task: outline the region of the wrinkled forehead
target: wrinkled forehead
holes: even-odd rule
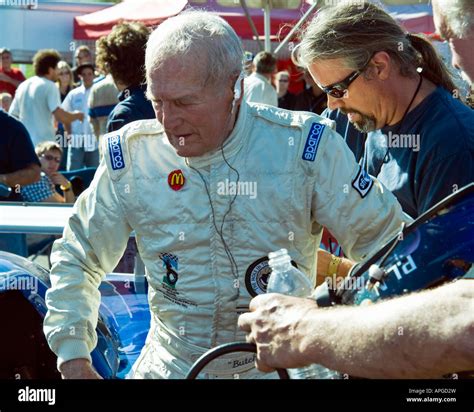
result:
[[[175,56],[166,58],[154,65],[149,70],[147,67],[147,78],[148,94],[150,98],[157,98],[162,99],[167,98],[171,98],[183,92],[192,93],[197,93],[205,87],[208,73],[204,66],[200,64],[194,59],[189,56]]]
[[[201,47],[197,44],[191,44],[184,50],[174,50],[170,45],[161,41],[147,46],[145,65],[146,73],[151,73],[159,69],[160,71],[163,67],[168,68],[171,64],[175,67],[181,66],[187,69],[192,68],[207,68],[209,65],[209,60],[208,53],[204,47]]]
[[[147,65],[146,70],[147,79],[148,83],[177,81],[179,82],[186,83],[190,81],[194,83],[198,83],[202,85],[206,84],[211,68],[208,67],[206,56],[194,53],[190,53],[186,54],[179,54],[168,56],[164,58],[156,59],[153,64]]]

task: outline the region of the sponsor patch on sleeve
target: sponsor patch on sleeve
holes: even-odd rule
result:
[[[109,136],[107,142],[109,154],[110,155],[111,165],[113,170],[119,170],[125,168],[125,162],[122,150],[120,135]]]
[[[363,199],[366,196],[371,189],[374,183],[372,178],[367,172],[367,171],[360,166],[358,174],[352,182],[353,187],[360,195]]]
[[[322,124],[318,123],[313,123],[309,132],[305,145],[302,157],[303,160],[309,161],[313,161],[315,160],[319,144],[321,137],[326,126]]]

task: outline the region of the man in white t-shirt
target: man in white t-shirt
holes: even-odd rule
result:
[[[244,80],[244,94],[246,102],[262,103],[278,107],[278,96],[276,90],[271,84],[272,76],[276,71],[276,58],[269,52],[262,51],[255,56],[254,61],[255,72],[253,73]]]
[[[86,116],[82,122],[78,121],[74,121],[70,125],[66,125],[66,130],[70,136],[67,163],[67,170],[74,170],[86,167],[97,167],[99,163],[99,154],[97,140],[88,116]],[[64,100],[62,104],[63,109],[69,111],[79,111],[85,113],[89,112],[88,100],[95,76],[93,63],[84,63],[76,68],[76,72],[81,82],[80,86],[70,91]]]
[[[36,75],[20,84],[16,92],[15,97],[10,108],[9,113],[22,122],[28,130],[34,145],[42,142],[55,140],[55,129],[53,123],[53,116],[58,121],[66,124],[76,120],[82,121],[85,114],[78,112],[70,113],[65,111],[60,107],[61,103],[59,90],[54,82],[57,80],[59,71],[57,65],[61,58],[60,54],[55,49],[44,49],[37,52],[33,59],[33,64]]]

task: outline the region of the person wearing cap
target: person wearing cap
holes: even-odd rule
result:
[[[76,170],[85,167],[97,167],[99,163],[99,155],[97,139],[94,133],[90,122],[87,115],[83,122],[75,121],[70,124],[66,124],[65,128],[68,134],[69,146],[67,161],[67,170]],[[90,92],[94,79],[94,67],[92,63],[82,63],[76,70],[81,81],[81,85],[68,93],[62,104],[63,110],[72,111],[80,111],[84,113],[89,113],[88,100]]]
[[[253,53],[249,51],[245,51],[244,53],[243,66],[243,71],[246,77],[251,75],[253,71],[253,61],[254,57]]]
[[[358,261],[390,238],[409,219],[402,211],[395,198],[374,179],[364,174],[340,136],[332,130],[330,122],[313,113],[294,112],[263,104],[247,103],[243,97],[242,44],[236,33],[224,19],[206,12],[187,11],[165,21],[151,34],[146,47],[145,64],[148,96],[156,114],[156,119],[135,121],[103,137],[104,156],[89,189],[80,195],[61,239],[55,242],[52,255],[51,286],[46,295],[48,310],[43,327],[50,346],[58,356],[58,366],[64,378],[99,378],[91,364],[91,353],[97,342],[96,328],[100,295],[97,289],[107,272],[113,269],[123,254],[131,232],[135,232],[139,252],[146,268],[151,322],[146,342],[131,372],[133,378],[183,378],[195,360],[210,348],[244,338],[237,328],[238,315],[247,309],[251,296],[265,292],[269,270],[267,253],[285,246],[296,263],[314,283],[322,225],[328,226],[339,238],[351,257]],[[237,353],[215,363],[200,376],[210,378],[250,378],[259,376],[253,369],[254,355]]]
[[[81,45],[75,50],[74,57],[74,66],[72,70],[74,78],[73,79],[75,86],[79,86],[81,82],[78,71],[77,72],[78,67],[85,63],[89,63],[93,61],[92,53],[89,47],[85,45]]]

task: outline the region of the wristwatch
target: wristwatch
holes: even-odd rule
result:
[[[69,180],[66,186],[60,185],[60,187],[63,192],[67,192],[67,191],[71,190],[72,184]]]

